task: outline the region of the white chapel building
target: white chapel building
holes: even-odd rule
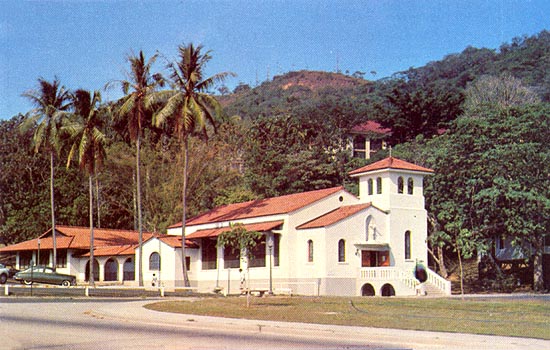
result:
[[[425,267],[428,279],[424,284],[443,294],[450,294],[450,283],[427,268],[427,215],[424,204],[423,178],[434,171],[393,157],[389,157],[351,172],[351,176],[359,180],[359,198],[338,187],[246,202],[217,207],[186,222],[186,251],[190,284],[199,291],[222,290],[227,293],[238,293],[243,273],[252,290],[290,291],[294,294],[311,295],[385,296],[396,295],[416,295],[419,291],[419,282],[413,273],[418,263]],[[156,278],[167,287],[183,286],[181,260],[181,238],[176,245],[173,238],[181,236],[181,223],[169,227],[167,235],[173,237],[170,242],[164,237],[153,236],[144,245],[144,260],[154,257],[158,270],[146,269],[145,280]],[[249,263],[216,244],[218,235],[229,230],[232,223],[242,223],[248,230],[264,233],[254,252],[254,258]]]

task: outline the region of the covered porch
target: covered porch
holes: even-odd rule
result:
[[[428,286],[433,290],[444,295],[451,295],[451,282],[446,280],[430,269],[426,267],[427,277],[426,282],[421,283],[415,278],[413,269],[406,270],[396,267],[362,267],[358,269],[357,285],[359,289],[357,293],[362,296],[373,296],[418,295],[418,288]]]

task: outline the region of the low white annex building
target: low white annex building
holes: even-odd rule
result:
[[[384,296],[397,295],[416,295],[421,289],[433,293],[450,294],[450,283],[427,268],[427,215],[424,204],[423,178],[434,171],[390,157],[351,172],[351,176],[358,179],[360,196],[356,197],[341,187],[337,187],[222,206],[190,219],[186,224],[186,258],[191,286],[200,292],[220,291],[230,294],[240,293],[242,286],[256,291],[310,295]],[[96,281],[137,286],[139,255],[138,234],[134,231],[95,229],[94,254],[94,273]],[[168,289],[183,287],[181,225],[170,226],[166,235],[145,233],[143,247],[143,277],[146,286],[162,286]],[[57,226],[57,271],[76,275],[78,283],[85,283],[88,277],[89,265],[90,229],[82,227]],[[37,262],[52,266],[52,236],[50,230],[36,239],[1,248],[0,254],[16,254],[16,268],[20,269]],[[262,233],[251,260],[247,261],[229,249],[217,246],[217,237],[236,223],[244,225],[247,230]],[[414,270],[419,263],[425,267],[427,281],[421,285],[415,277]]]

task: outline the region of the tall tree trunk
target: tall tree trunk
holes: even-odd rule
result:
[[[448,276],[448,272],[445,263],[444,259],[444,255],[443,250],[441,246],[438,246],[437,248],[437,252],[438,256],[439,264],[441,275],[445,278],[449,277]]]
[[[535,252],[533,256],[533,290],[539,292],[544,290],[544,285],[543,262],[544,238],[541,234],[535,238],[535,245],[534,243]]]
[[[436,263],[438,264],[441,277],[448,278],[448,272],[444,260],[444,256],[442,247],[436,242],[436,248],[437,257],[432,250],[428,249],[428,251],[431,255]],[[431,232],[435,232],[439,231],[439,224],[435,216],[430,214],[428,217],[428,221],[431,227]]]
[[[184,161],[183,168],[183,178],[182,201],[182,229],[181,233],[182,243],[182,267],[184,283],[184,287],[190,287],[190,283],[188,275],[186,259],[186,248],[185,250],[186,234],[185,232],[186,228],[186,196],[187,192],[188,170],[188,136],[185,136],[182,144]]]
[[[93,213],[93,189],[92,176],[90,173],[89,178],[89,214],[90,236],[90,250],[89,273],[89,285],[93,287],[95,286],[94,277],[94,236]]]
[[[141,194],[140,171],[140,135],[138,134],[136,141],[136,183],[137,203],[138,223],[139,239],[138,237],[139,253],[138,276],[139,286],[142,287],[144,286],[143,275],[143,236],[142,223],[141,200]]]
[[[53,260],[52,267],[55,272],[57,265],[57,256],[56,233],[55,229],[56,225],[55,217],[54,198],[54,153],[52,150],[50,153],[50,190],[51,194],[50,198],[51,212],[52,234],[53,244]]]
[[[132,172],[132,189],[133,187],[132,194],[133,215],[134,231],[138,231],[137,207],[137,193],[136,195],[137,189],[136,181],[135,168]]]
[[[97,218],[97,224],[98,228],[101,228],[100,211],[100,197],[99,180],[97,174],[96,176],[96,200]]]
[[[463,301],[464,299],[464,282],[463,267],[461,254],[461,250],[457,243],[457,254],[459,263],[460,273],[460,283],[461,295]]]

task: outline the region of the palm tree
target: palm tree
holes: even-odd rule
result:
[[[174,126],[174,132],[179,138],[181,143],[183,159],[182,220],[182,229],[181,233],[182,243],[182,259],[183,277],[185,286],[190,286],[187,270],[185,247],[186,208],[188,173],[188,148],[189,137],[196,132],[206,140],[208,136],[207,131],[207,124],[213,125],[214,129],[223,116],[221,106],[215,98],[207,93],[217,82],[222,81],[231,73],[226,72],[217,74],[204,79],[204,66],[211,59],[210,51],[202,53],[202,45],[195,47],[191,44],[187,45],[180,45],[178,49],[179,61],[168,64],[173,89],[157,93],[150,101],[165,100],[164,106],[154,117],[154,122],[157,127],[162,125],[171,120]]]
[[[106,138],[99,128],[102,123],[99,106],[101,102],[101,95],[97,90],[91,95],[89,91],[83,90],[77,90],[74,94],[74,120],[65,124],[63,128],[69,133],[72,144],[68,157],[67,166],[68,168],[74,156],[78,153],[78,162],[81,169],[87,171],[89,182],[89,208],[90,242],[89,285],[94,286],[94,232],[93,209],[93,177],[101,167],[105,158],[106,154],[105,150]]]
[[[140,158],[140,150],[142,130],[148,122],[147,120],[148,111],[145,104],[145,100],[147,96],[154,92],[156,88],[164,84],[161,74],[151,74],[151,69],[158,56],[157,54],[153,55],[150,59],[146,61],[142,50],[138,55],[131,55],[127,58],[130,64],[130,71],[126,73],[127,80],[113,82],[120,84],[125,95],[119,102],[120,106],[117,113],[118,117],[124,118],[126,122],[126,128],[132,141],[134,141],[136,146],[136,183],[138,224],[139,238],[139,286],[143,286],[143,251],[142,253],[143,236],[141,202]]]
[[[71,106],[70,99],[70,92],[60,85],[59,81],[56,76],[53,82],[49,82],[40,77],[38,80],[39,85],[38,89],[25,92],[23,96],[29,98],[35,108],[29,112],[28,118],[21,126],[21,130],[27,130],[32,127],[36,127],[33,137],[34,148],[36,153],[42,150],[49,153],[50,157],[50,194],[51,216],[51,225],[53,244],[53,268],[55,271],[57,263],[55,207],[54,194],[54,163],[55,153],[59,153],[61,146],[61,138],[60,134],[61,122],[64,116],[63,112],[68,110]]]

